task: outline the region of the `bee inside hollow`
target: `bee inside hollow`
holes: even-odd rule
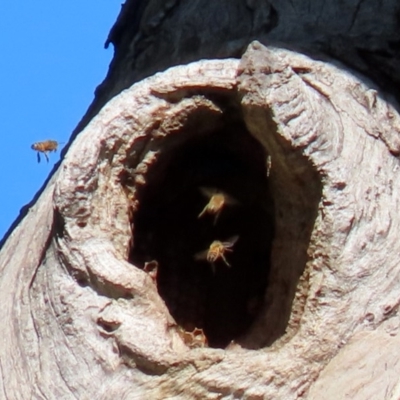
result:
[[[187,331],[202,329],[210,346],[224,348],[233,340],[238,341],[250,326],[262,304],[267,285],[270,265],[270,251],[274,233],[273,204],[268,185],[265,150],[247,131],[243,124],[235,123],[218,131],[196,136],[163,154],[152,168],[146,185],[139,194],[139,207],[133,218],[135,237],[130,259],[133,264],[143,266],[151,260],[158,260],[157,287],[171,314],[182,328]]]

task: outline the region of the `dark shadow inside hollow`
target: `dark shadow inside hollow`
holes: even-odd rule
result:
[[[310,281],[309,269],[305,269],[307,263],[313,255],[315,244],[312,237],[320,208],[323,185],[320,173],[301,147],[293,148],[293,143],[279,131],[282,127],[278,128],[273,119],[273,114],[262,106],[248,106],[244,113],[244,118],[247,123],[252,134],[263,146],[271,156],[271,166],[268,177],[270,190],[273,195],[274,205],[274,238],[271,254],[271,265],[268,285],[264,302],[253,324],[239,340],[241,346],[252,349],[256,349],[272,345],[277,339],[282,338],[278,346],[282,346],[289,341],[298,330],[302,320],[302,315],[306,306]]]
[[[264,149],[248,132],[243,124],[238,121],[213,132],[190,136],[186,135],[184,141],[164,152],[153,166],[144,186],[138,192],[139,207],[133,218],[134,242],[129,261],[142,268],[146,262],[154,260],[158,262],[157,284],[159,292],[177,323],[188,332],[196,328],[202,328],[210,346],[223,348],[246,333],[262,305],[268,282],[271,246],[274,235],[274,215],[272,198],[268,188],[267,165],[267,155]],[[212,214],[199,215],[211,199],[205,192],[221,192],[233,199],[232,204],[228,202],[217,217]],[[232,247],[232,251],[224,254],[230,266],[226,265],[223,259],[219,258],[212,264],[205,257],[212,241],[230,242],[237,236],[237,240]]]

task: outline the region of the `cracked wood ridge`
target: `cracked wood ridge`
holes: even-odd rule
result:
[[[400,367],[395,354],[400,345],[398,307],[400,301],[398,255],[399,249],[399,114],[372,83],[328,62],[318,61],[297,53],[253,42],[240,60],[211,60],[175,67],[137,83],[111,100],[77,137],[44,192],[6,242],[0,254],[2,321],[1,331],[0,398],[198,399],[269,398],[294,399],[368,398],[398,399]],[[196,250],[204,250],[213,237],[223,242],[238,237],[227,256],[230,267],[217,263],[213,272],[206,260],[195,260]],[[206,204],[201,187],[215,186],[236,200],[222,210],[216,222],[213,215],[197,218]]]

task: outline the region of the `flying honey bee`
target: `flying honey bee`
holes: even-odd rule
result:
[[[231,267],[225,256],[225,253],[234,251],[232,248],[237,241],[240,236],[236,235],[225,242],[222,242],[218,240],[214,240],[210,245],[209,248],[195,255],[195,260],[202,260],[206,259],[211,265],[214,274],[215,272],[215,267],[214,263],[219,259],[223,259],[221,260],[227,265],[225,266]]]
[[[49,159],[47,153],[54,151],[54,152],[57,150],[58,146],[58,142],[53,140],[45,140],[47,141],[37,142],[31,145],[31,148],[36,151],[37,151],[37,155],[38,163],[40,163],[40,153],[43,153],[45,156],[48,163]]]
[[[225,205],[233,205],[238,203],[238,201],[234,199],[230,196],[217,189],[201,187],[200,190],[202,194],[209,198],[209,201],[201,212],[198,216],[198,219],[202,217],[206,214],[210,214],[215,215],[214,221],[214,225],[215,225],[220,214]]]

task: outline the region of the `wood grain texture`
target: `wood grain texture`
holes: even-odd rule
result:
[[[110,101],[77,138],[39,200],[4,245],[0,254],[2,318],[0,356],[1,392],[4,398],[196,399],[329,398],[396,398],[398,390],[398,366],[394,353],[399,341],[399,270],[397,261],[399,221],[399,115],[380,90],[366,79],[362,80],[339,64],[315,60],[298,53],[253,42],[240,60],[210,60],[177,67],[139,82]],[[260,142],[271,158],[269,176],[275,207],[276,234],[273,241],[270,280],[261,309],[253,325],[239,340],[224,349],[206,347],[191,349],[185,342],[150,276],[127,260],[136,235],[131,219],[141,204],[139,194],[151,178],[163,172],[156,169],[161,156],[191,138],[214,132],[234,115],[221,105],[218,95],[236,104],[250,134]],[[120,179],[127,170],[132,180],[126,185]]]

